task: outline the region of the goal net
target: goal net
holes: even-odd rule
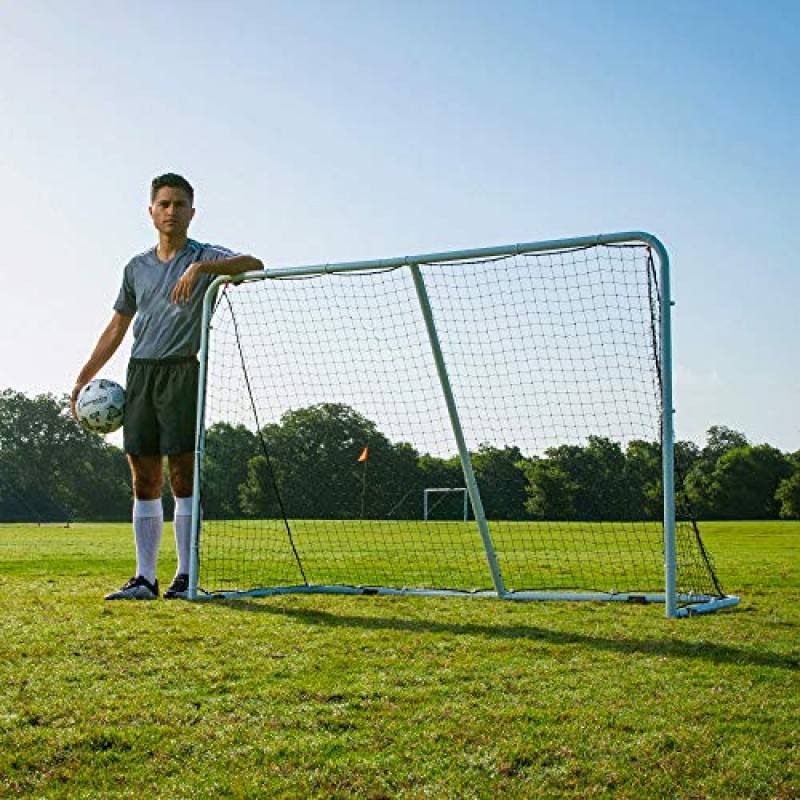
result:
[[[645,234],[616,235],[359,263],[290,268],[246,275],[239,283],[217,281],[207,296],[202,352],[197,471],[203,510],[196,509],[190,596],[263,595],[284,592],[477,593],[513,599],[567,598],[665,602],[670,616],[735,603],[723,593],[708,552],[673,480],[671,407],[668,260],[659,241]],[[465,487],[470,506],[430,517],[421,501],[429,487]]]
[[[434,487],[425,489],[423,493],[423,521],[439,519],[461,519],[467,522],[469,509],[468,493],[466,487]]]

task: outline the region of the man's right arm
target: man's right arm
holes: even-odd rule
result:
[[[115,311],[110,322],[102,333],[91,355],[79,374],[71,394],[70,407],[72,415],[76,416],[75,406],[79,392],[101,370],[114,354],[123,340],[133,318]]]

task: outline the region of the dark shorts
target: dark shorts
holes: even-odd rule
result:
[[[124,451],[132,455],[171,455],[194,452],[195,444],[196,410],[199,366],[195,357],[153,360],[145,359],[131,359],[128,366],[124,418]]]

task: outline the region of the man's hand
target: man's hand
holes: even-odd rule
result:
[[[71,394],[70,401],[70,411],[73,418],[77,421],[77,416],[76,405],[79,393],[83,389],[87,382],[77,382],[74,387]]]
[[[207,273],[213,275],[228,275],[233,276],[249,271],[257,271],[265,269],[262,261],[254,257],[247,255],[236,255],[229,258],[209,261],[197,261],[190,265],[185,271],[172,290],[171,298],[174,303],[185,303],[189,301],[199,273]]]
[[[203,262],[193,262],[185,271],[175,285],[172,291],[171,296],[172,301],[177,304],[182,304],[186,303],[190,300],[193,289],[197,279],[197,274],[202,270]]]

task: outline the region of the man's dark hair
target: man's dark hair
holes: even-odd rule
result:
[[[191,202],[193,203],[194,197],[194,190],[190,183],[182,176],[174,173],[167,173],[154,178],[151,183],[151,202],[154,200],[157,193],[161,188],[167,187],[180,189],[186,192],[189,196]]]

